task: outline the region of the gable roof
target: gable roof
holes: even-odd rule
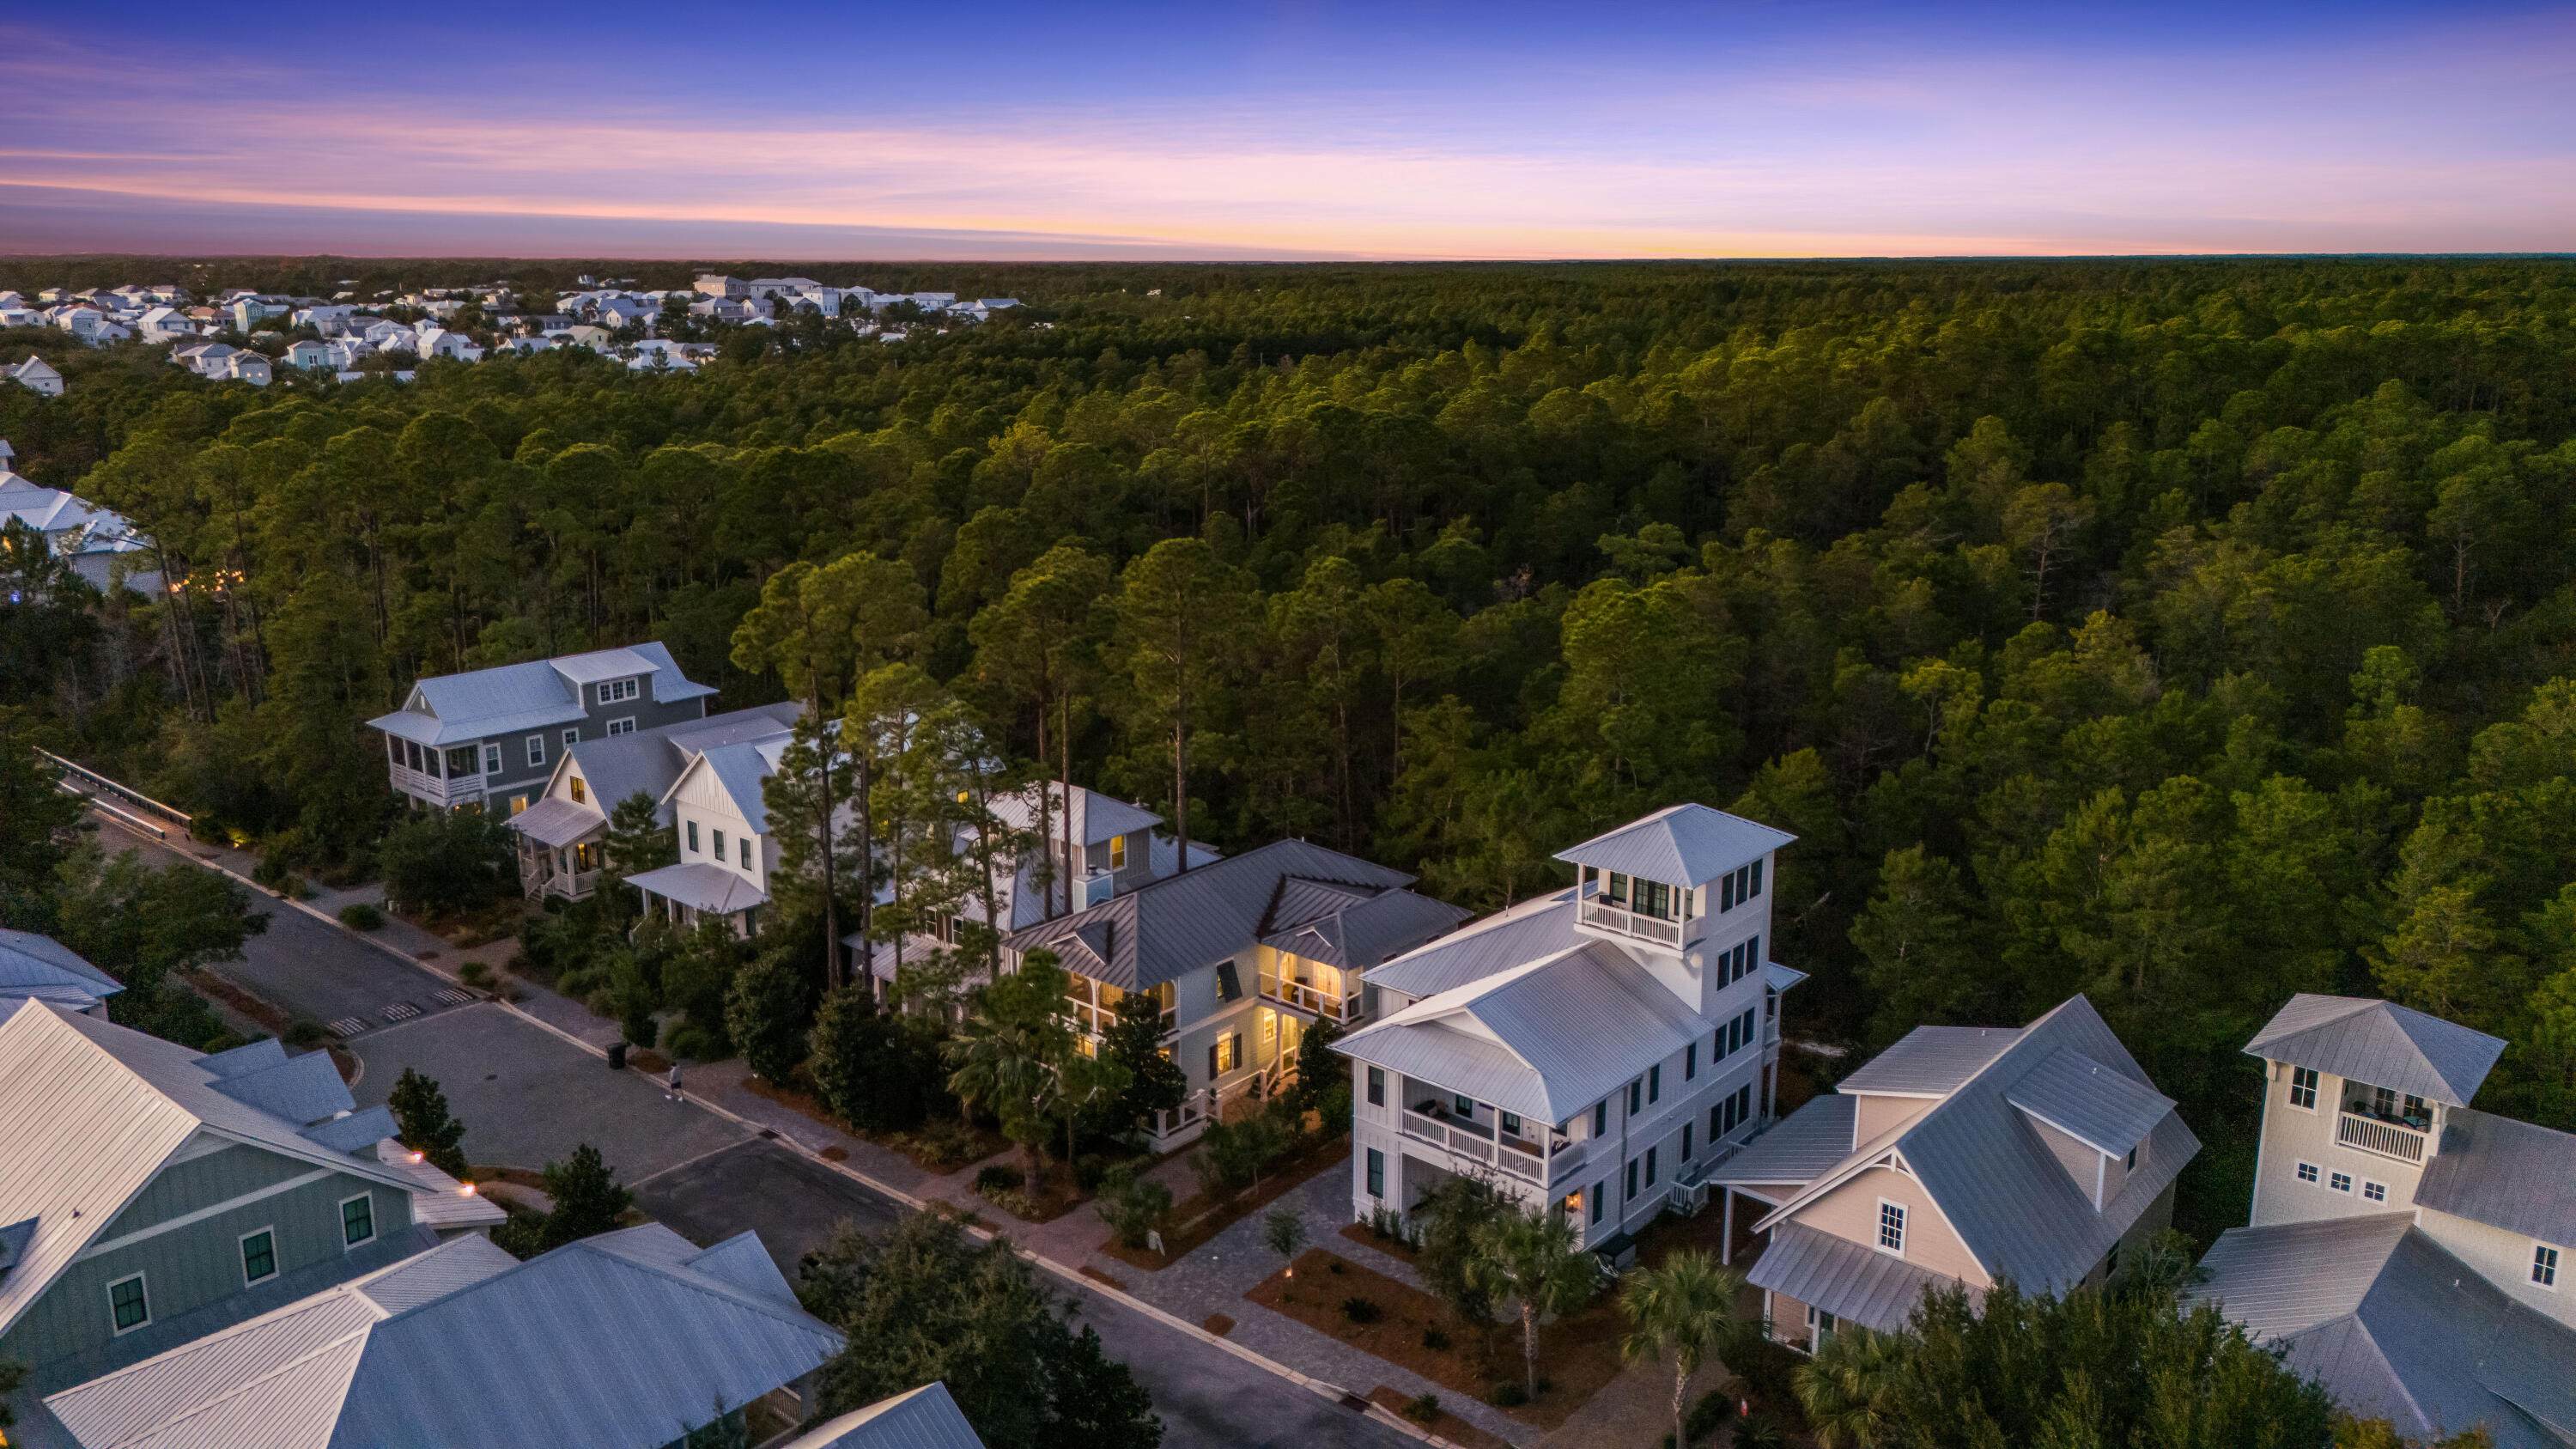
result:
[[[52,938],[28,932],[0,929],[0,999],[32,997],[81,1010],[125,989],[116,980]]]
[[[2563,1449],[2576,1431],[2576,1331],[2519,1304],[2398,1213],[2230,1230],[2201,1261],[2206,1280],[2186,1290],[2193,1300],[2216,1301],[2226,1317],[2243,1323],[2258,1342],[2284,1342],[2292,1370],[2321,1379],[2345,1408],[2362,1417],[2388,1417],[2405,1437],[2428,1441],[2484,1422],[2500,1449]]]
[[[785,1445],[781,1449],[986,1449],[942,1382],[935,1380],[925,1386],[828,1420]]]
[[[605,827],[608,811],[639,792],[655,802],[658,821],[670,824],[667,796],[689,764],[705,751],[725,745],[765,743],[789,738],[804,707],[795,701],[758,706],[599,739],[574,742],[559,755],[546,785],[548,795],[504,823],[553,847],[568,844]],[[590,799],[579,804],[551,794],[559,777],[570,769],[578,770]]]
[[[369,721],[371,727],[426,745],[444,745],[584,719],[583,686],[600,680],[647,676],[653,702],[670,704],[715,694],[717,690],[686,680],[663,644],[650,641],[631,646],[422,679],[416,683],[405,708]]]
[[[0,1275],[0,1334],[6,1331],[186,1143],[203,1131],[408,1191],[411,1183],[378,1163],[351,1156],[303,1135],[305,1120],[284,1120],[256,1103],[266,1097],[301,1106],[317,1084],[273,1043],[278,1060],[245,1049],[215,1057],[31,999],[16,1004],[0,1022],[0,1122],[9,1123],[9,1151],[0,1154],[0,1227],[34,1222],[11,1267]],[[335,1100],[346,1110],[344,1087]]]
[[[1280,841],[1148,882],[1096,906],[1013,932],[1006,942],[1015,953],[1047,948],[1066,958],[1067,968],[1131,991],[1151,988],[1247,950],[1273,929],[1272,910],[1289,879],[1351,886],[1372,896],[1409,885],[1413,876],[1307,842]],[[1077,965],[1077,951],[1090,963]]]
[[[1768,1242],[1747,1276],[1750,1283],[1835,1314],[1836,1318],[1886,1333],[1902,1329],[1928,1289],[1950,1284],[1948,1277],[1884,1252],[1799,1223],[1786,1222],[1773,1229]]]
[[[840,1334],[798,1309],[773,1265],[764,1284],[748,1281],[748,1259],[728,1244],[702,1252],[655,1223],[571,1243],[521,1264],[480,1236],[462,1236],[414,1258],[47,1398],[45,1404],[86,1449],[461,1449],[539,1444],[661,1445],[817,1367],[842,1345]]]
[[[1689,886],[1699,885],[1795,841],[1793,835],[1702,805],[1688,802],[1661,810],[1557,853],[1556,859],[1656,881]]]
[[[729,743],[712,746],[683,768],[663,797],[666,804],[692,774],[705,773],[713,778],[734,809],[754,832],[766,834],[770,827],[763,783],[778,767],[782,757],[785,735],[759,743]]]
[[[1333,1044],[1333,1051],[1493,1103],[1502,1110],[1549,1123],[1564,1122],[1637,1076],[1639,1063],[1675,1054],[1715,1029],[1716,1024],[1686,1007],[1616,943],[1595,939],[1538,961],[1426,998]]]
[[[2072,1047],[2061,1047],[2046,1056],[2006,1092],[2007,1102],[2107,1156],[2120,1157],[2142,1142],[2178,1104],[2142,1082],[2104,1065]]]
[[[2081,1280],[2196,1155],[2201,1144],[2170,1106],[2145,1136],[2143,1161],[2099,1212],[2011,1097],[2043,1102],[2060,1115],[2083,1118],[2102,1109],[2048,1091],[2063,1067],[2040,1072],[2064,1048],[2152,1094],[2150,1081],[2084,997],[2078,994],[2015,1034],[2012,1041],[1921,1115],[1863,1144],[1754,1226],[1765,1232],[1859,1173],[1888,1160],[1898,1162],[1922,1185],[1972,1256],[1990,1275],[2009,1276],[2030,1291],[2059,1290]]]
[[[2021,1028],[1921,1026],[1842,1079],[1835,1089],[1839,1092],[1909,1096],[1943,1096],[1956,1089],[2016,1043],[2024,1035]]]
[[[2426,1163],[2414,1195],[2414,1203],[2543,1241],[2576,1247],[2576,1135],[2464,1107],[2447,1112],[2439,1149]]]
[[[2466,1106],[2505,1047],[2503,1040],[2384,1000],[2299,993],[2244,1048],[2246,1054],[2310,1068],[2454,1106]]]
[[[1440,937],[1365,973],[1363,980],[1418,1000],[1574,947],[1590,938],[1576,928],[1575,888],[1567,888],[1527,900]]]
[[[1078,844],[1085,846],[1104,844],[1116,836],[1150,828],[1163,823],[1163,818],[1139,807],[1084,787],[1072,787],[1069,794],[1060,782],[1049,782],[993,799],[994,814],[1015,829],[1036,829],[1039,811],[1038,789],[1046,789],[1049,842],[1061,842],[1068,827],[1064,815],[1071,814],[1070,832]]]
[[[1469,912],[1408,890],[1391,890],[1370,894],[1334,884],[1290,877],[1283,879],[1260,944],[1345,971],[1365,971],[1408,946],[1451,929]]]

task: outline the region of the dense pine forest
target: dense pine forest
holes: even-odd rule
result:
[[[1422,873],[1430,891],[1485,909],[1567,880],[1552,852],[1651,807],[1697,799],[1786,828],[1775,957],[1815,976],[1791,997],[1790,1034],[1865,1053],[1923,1022],[2013,1023],[2086,991],[2207,1142],[2180,1211],[2203,1240],[2243,1217],[2259,1078],[2239,1045],[2294,990],[2382,994],[2512,1041],[2479,1106],[2576,1129],[2576,266],[2557,261],[2313,261],[1905,264],[977,267],[736,264],[732,270],[1022,297],[986,325],[885,344],[819,318],[721,333],[726,356],[691,377],[644,374],[580,351],[421,369],[416,383],[209,384],[136,345],[84,352],[57,333],[0,333],[0,362],[40,349],[70,380],[60,400],[0,385],[0,425],[20,472],[122,511],[157,539],[181,591],[171,603],[18,603],[0,622],[0,698],[19,733],[329,868],[361,868],[392,807],[367,718],[397,704],[411,678],[656,637],[732,708],[784,696],[789,683],[737,667],[733,634],[781,569],[870,555],[922,613],[876,646],[955,689],[1018,751],[1177,818],[1174,742],[1185,743],[1189,833],[1225,848],[1299,835]],[[588,270],[678,287],[693,269],[649,264],[99,261],[0,264],[0,287],[163,281],[309,292],[511,279],[538,293]]]

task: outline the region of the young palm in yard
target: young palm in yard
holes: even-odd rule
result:
[[[1540,1316],[1568,1312],[1587,1301],[1600,1280],[1597,1263],[1577,1248],[1574,1229],[1561,1212],[1551,1209],[1532,1212],[1514,1212],[1479,1226],[1474,1235],[1466,1271],[1477,1287],[1495,1299],[1516,1298],[1524,1331],[1526,1389],[1532,1400],[1538,1395],[1537,1335]]]
[[[1687,1449],[1685,1405],[1688,1382],[1735,1328],[1735,1308],[1746,1282],[1740,1272],[1719,1265],[1709,1253],[1694,1250],[1674,1253],[1659,1268],[1641,1269],[1629,1275],[1621,1289],[1621,1305],[1633,1328],[1621,1343],[1622,1357],[1630,1361],[1660,1360],[1666,1353],[1674,1356],[1675,1372],[1672,1400],[1676,1449]]]
[[[1907,1340],[1848,1325],[1835,1331],[1794,1374],[1794,1389],[1822,1449],[1874,1449],[1886,1442],[1894,1423]]]

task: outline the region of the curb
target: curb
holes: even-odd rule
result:
[[[1179,1317],[1128,1292],[1081,1276],[1077,1269],[1056,1262],[1014,1241],[1009,1244],[1015,1254],[1082,1291],[1112,1295],[1148,1318],[1337,1403],[1357,1397],[1340,1386],[1313,1378]],[[770,1139],[916,1212],[929,1210],[927,1202],[841,1162],[831,1161],[791,1136],[684,1089],[678,1095],[701,1109],[757,1132],[771,1132]],[[467,990],[474,989],[436,963],[421,961],[395,946],[350,927],[315,906],[275,894],[225,865],[181,848],[181,856],[300,911],[347,936]],[[499,997],[477,992],[478,999],[496,1006],[605,1062],[608,1051]],[[1451,1443],[1371,1402],[1364,1415],[1437,1449],[1458,1449]],[[967,1232],[987,1242],[1004,1234],[967,1224]],[[652,1075],[632,1065],[625,1070],[660,1085]]]

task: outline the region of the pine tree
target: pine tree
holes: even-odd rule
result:
[[[399,1142],[422,1155],[429,1164],[454,1177],[463,1178],[470,1169],[460,1145],[466,1124],[453,1118],[439,1083],[408,1066],[388,1096],[388,1106],[397,1121]]]

